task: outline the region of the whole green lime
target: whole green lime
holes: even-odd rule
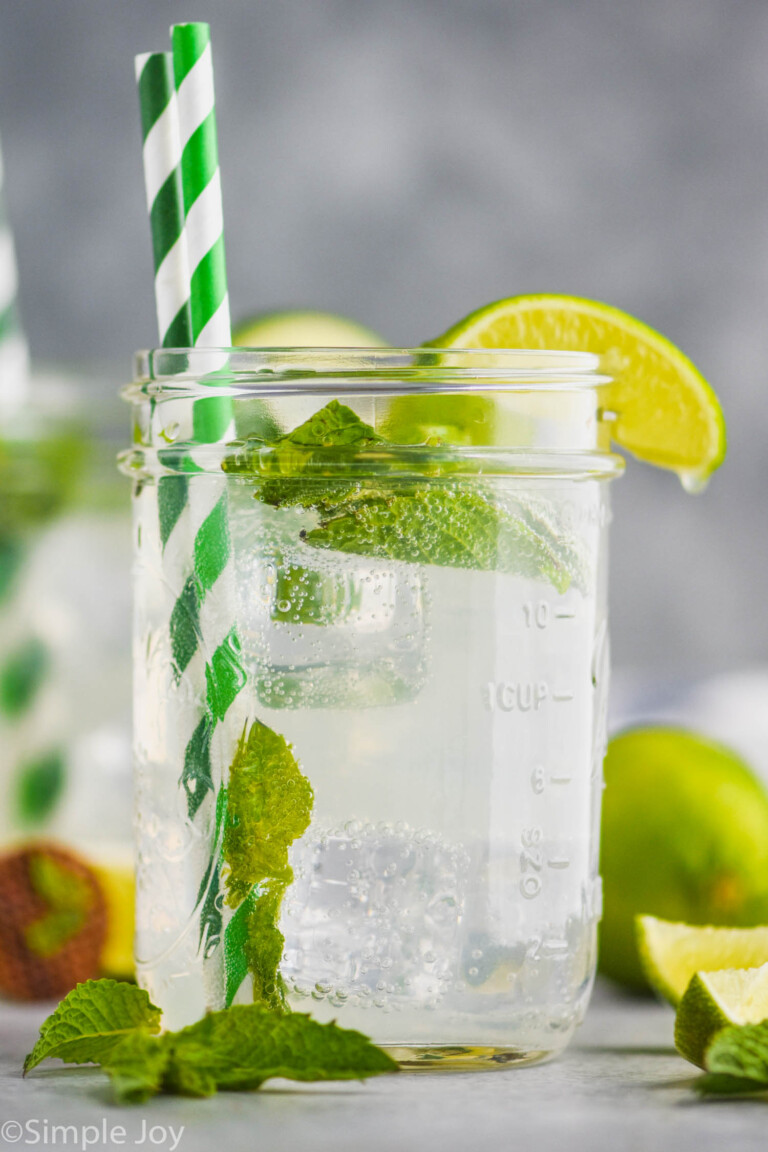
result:
[[[604,893],[604,910],[600,933],[599,968],[604,974],[624,984],[642,988],[646,983],[637,952],[634,917],[640,913],[697,925],[750,926],[768,922],[768,793],[743,761],[729,749],[693,733],[674,728],[646,727],[623,732],[609,743],[605,764],[606,787],[602,815],[601,869]]]

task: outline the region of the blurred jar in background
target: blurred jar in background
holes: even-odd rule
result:
[[[114,464],[124,412],[110,383],[51,375],[32,378],[27,398],[0,425],[0,995],[31,999],[62,995],[79,980],[98,975],[130,976],[132,970],[133,890],[131,843],[130,708],[130,544],[129,493]]]

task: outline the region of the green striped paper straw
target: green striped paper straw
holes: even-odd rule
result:
[[[222,201],[218,154],[210,31],[207,24],[193,23],[172,26],[174,80],[177,92],[179,123],[182,141],[182,180],[187,239],[190,256],[193,340],[196,345],[227,347],[231,341],[223,231]]]
[[[152,239],[155,276],[155,295],[160,343],[167,347],[189,347],[193,342],[190,301],[190,275],[184,221],[181,163],[182,155],[171,52],[139,54],[134,58],[141,116],[145,184]]]
[[[235,723],[234,702],[245,682],[236,627],[234,570],[229,530],[226,480],[203,472],[195,462],[196,447],[220,441],[232,432],[232,407],[228,396],[196,402],[188,441],[187,476],[163,476],[158,490],[159,540],[165,584],[178,590],[168,624],[173,671],[179,688],[173,723],[190,821],[195,820],[205,800],[225,777],[243,723]],[[167,100],[177,119],[180,150],[173,206],[158,214],[159,242],[155,249],[156,260],[172,238],[168,225],[186,253],[189,309],[189,345],[226,348],[231,343],[209,31],[207,25],[189,24],[172,28],[175,100]],[[219,943],[223,922],[217,901],[219,881],[217,847],[204,863],[197,902],[200,910],[200,957],[206,961]],[[160,177],[168,166],[147,187],[157,189],[150,211],[160,190]],[[166,63],[162,70],[163,92],[167,93],[168,75]],[[215,1008],[219,981],[213,979],[213,1004]],[[204,707],[184,705],[189,700],[204,700]],[[165,292],[163,281],[156,276],[156,292]],[[168,318],[173,310],[169,300],[162,305]],[[149,65],[149,57],[140,72],[139,87]],[[228,355],[223,351],[219,367],[226,365]]]
[[[243,722],[234,703],[245,682],[235,621],[236,590],[226,484],[209,476],[191,476],[189,500],[194,537],[194,572],[195,606],[190,612],[191,586],[186,584],[184,600],[172,622],[181,625],[180,635],[197,648],[190,660],[201,660],[200,646],[204,648],[207,711],[192,733],[185,753],[184,778],[190,805],[198,804],[201,788],[218,786],[217,812],[227,771]],[[182,149],[182,181],[186,234],[191,274],[190,287],[193,338],[196,346],[229,347],[231,340],[223,230],[223,215],[217,139],[210,32],[207,24],[194,23],[171,27],[174,71]],[[200,941],[203,957],[208,957],[222,939],[223,919],[219,904],[219,845],[215,844],[200,889],[201,908]],[[197,402],[193,412],[194,441],[207,444],[234,435],[231,400],[224,397]],[[190,625],[197,617],[198,625],[193,632]],[[226,961],[220,950],[218,964]],[[228,359],[222,354],[221,368]]]
[[[18,275],[14,243],[5,208],[3,160],[0,148],[0,405],[5,411],[18,405],[23,399],[27,386],[29,370],[27,343],[20,322],[17,300],[18,286]]]
[[[182,147],[182,180],[186,235],[191,273],[190,285],[193,343],[198,346],[227,347],[232,344],[223,229],[223,215],[216,122],[213,69],[209,25],[202,23],[174,25],[171,30],[174,73]],[[227,397],[199,402],[194,409],[194,438],[205,443],[233,436],[232,407]]]

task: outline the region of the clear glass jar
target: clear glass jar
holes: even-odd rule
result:
[[[79,970],[79,979],[104,973],[126,976],[132,973],[133,873],[131,825],[130,626],[130,510],[126,483],[115,471],[117,404],[104,399],[103,380],[54,372],[33,378],[28,401],[6,422],[0,438],[0,847],[5,854],[55,846],[73,853],[95,875],[106,912],[106,928],[98,962]],[[45,997],[64,994],[72,985],[63,969],[52,985],[49,958],[29,953],[24,987],[0,980],[0,994]],[[23,902],[20,893],[7,891],[4,872],[0,894],[7,904]]]
[[[362,1030],[408,1065],[492,1065],[539,1058],[563,1048],[584,1011],[593,979],[600,894],[597,861],[608,664],[606,609],[607,480],[621,472],[622,461],[610,453],[598,360],[586,353],[331,349],[255,350],[156,351],[139,355],[133,386],[135,440],[122,465],[135,479],[135,724],[138,859],[137,976],[174,1028],[251,995]]]

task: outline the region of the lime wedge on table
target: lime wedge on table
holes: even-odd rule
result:
[[[714,392],[690,360],[666,338],[628,314],[600,302],[561,295],[529,295],[502,300],[475,311],[430,343],[432,347],[578,350],[599,354],[604,371],[613,378],[605,393],[604,406],[615,414],[611,435],[618,444],[646,462],[676,471],[691,489],[706,481],[725,455],[725,427],[721,408]]]
[[[718,970],[751,968],[768,963],[768,926],[751,928],[702,927],[668,921],[651,916],[638,916],[636,920],[638,949],[646,976],[653,987],[673,1005],[677,1005],[696,972],[713,972]]]
[[[301,310],[288,310],[260,314],[244,321],[235,328],[232,341],[237,347],[383,347],[387,345],[379,335],[353,320],[330,313]]]
[[[715,1035],[725,1027],[759,1023],[768,1018],[768,963],[759,967],[695,973],[679,1005],[675,1023],[675,1044],[682,1056],[703,1068],[705,1054]]]

